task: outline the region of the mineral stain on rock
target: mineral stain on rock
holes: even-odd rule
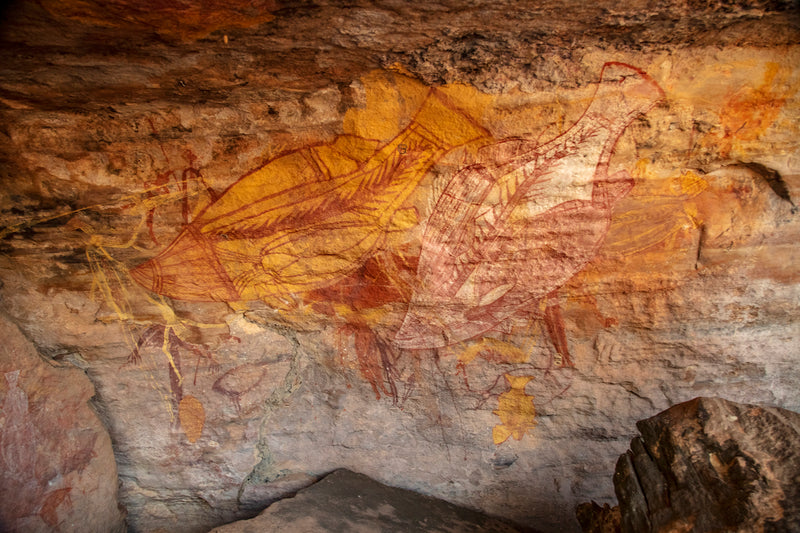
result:
[[[128,0],[114,0],[99,2],[94,0],[74,1],[63,1],[41,0],[40,4],[51,13],[58,16],[76,20],[86,24],[95,24],[142,32],[152,31],[166,38],[188,41],[196,40],[222,28],[245,27],[252,27],[275,19],[272,13],[277,7],[276,0],[262,0],[239,2],[234,1],[204,0],[197,2],[167,2],[156,0],[141,2],[132,2]]]

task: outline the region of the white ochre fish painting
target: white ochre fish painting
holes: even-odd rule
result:
[[[481,335],[524,306],[533,307],[564,284],[596,256],[607,234],[614,205],[631,190],[634,181],[625,170],[609,176],[608,164],[618,138],[635,118],[650,109],[664,96],[659,86],[643,71],[621,63],[608,63],[604,67],[596,94],[581,118],[565,133],[542,145],[519,139],[504,140],[482,148],[481,162],[463,168],[447,185],[427,223],[417,272],[420,289],[414,294],[395,342],[403,348],[419,349],[445,346]]]

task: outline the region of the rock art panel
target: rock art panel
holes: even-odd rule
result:
[[[383,312],[374,328],[355,312],[336,313],[352,336],[362,375],[370,382],[378,397],[383,393],[397,401],[409,393],[398,391],[398,383],[413,381],[399,370],[404,352],[435,349],[478,338],[515,313],[542,317],[556,351],[557,366],[572,366],[556,291],[596,256],[609,227],[613,207],[634,185],[631,177],[625,170],[609,176],[608,165],[618,139],[633,119],[651,109],[664,95],[660,87],[642,70],[619,62],[604,65],[592,102],[573,127],[546,144],[518,138],[493,141],[487,132],[438,90],[430,90],[409,124],[388,143],[351,136],[338,137],[332,144],[308,147],[280,156],[237,181],[203,210],[161,254],[130,271],[131,277],[148,290],[177,300],[238,302],[259,300],[276,309],[293,310],[300,301],[337,301],[344,305],[370,307],[391,305],[405,311],[402,321]],[[463,145],[477,145],[477,160],[457,171],[441,192],[425,225],[419,256],[387,246],[389,232],[412,229],[417,223],[417,211],[406,203],[432,166],[452,150]],[[498,444],[513,433],[519,439],[525,431],[500,429],[494,439]],[[347,293],[348,285],[358,286],[359,294]],[[174,356],[169,361],[178,378]]]
[[[27,54],[20,28],[6,26],[16,44],[3,49],[0,113],[3,119],[0,257],[3,308],[55,364],[76,360],[93,380],[117,449],[122,495],[133,531],[202,531],[254,511],[343,465],[379,479],[554,531],[572,530],[575,499],[614,500],[608,473],[631,436],[625,433],[642,416],[701,393],[797,407],[796,328],[798,196],[796,47],[705,48],[695,43],[669,50],[571,46],[564,55],[531,46],[533,34],[516,30],[535,21],[515,18],[510,32],[465,34],[447,10],[403,6],[344,9],[329,4],[281,9],[276,20],[251,31],[218,17],[198,42],[181,27],[138,29],[147,16],[114,28],[116,55],[107,55],[102,31],[84,31],[79,13],[36,54]],[[781,36],[774,17],[754,10],[743,27],[726,18],[722,34],[747,26],[754,41]],[[59,485],[39,511],[51,521],[77,500],[74,488]],[[435,43],[423,54],[406,48],[410,33]],[[667,95],[643,114],[626,118],[626,110],[643,109],[660,98],[654,79]],[[364,58],[387,46],[379,71]]]

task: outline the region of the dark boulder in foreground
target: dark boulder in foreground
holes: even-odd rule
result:
[[[778,408],[739,404],[718,398],[698,398],[677,405],[653,417],[636,423],[642,437],[633,438],[630,450],[619,458],[614,476],[621,520],[618,526],[603,518],[612,514],[593,503],[579,505],[578,516],[585,532],[615,531],[614,526],[623,532],[689,532],[698,533],[715,531],[738,532],[764,531],[777,532],[800,531],[800,414]]]

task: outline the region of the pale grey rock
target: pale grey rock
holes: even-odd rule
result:
[[[211,533],[244,533],[293,531],[299,533],[325,532],[386,533],[514,533],[533,530],[520,528],[514,525],[450,503],[381,484],[364,475],[341,469],[329,474],[311,486],[298,492],[295,496],[274,503],[255,518],[237,522],[213,529]]]

